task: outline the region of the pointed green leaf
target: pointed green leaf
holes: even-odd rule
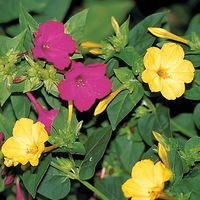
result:
[[[86,155],[83,161],[81,162],[79,176],[81,180],[85,180],[91,178],[94,174],[96,165],[102,157],[104,153],[109,140],[111,136],[112,130],[110,126],[106,127],[101,128],[95,132],[91,135],[89,137],[84,145],[86,150]]]
[[[43,178],[41,183],[40,184],[37,192],[41,195],[49,199],[53,200],[58,199],[62,199],[67,196],[68,192],[69,194],[70,188],[71,186],[70,181],[66,174],[61,171],[57,170],[57,169],[50,166],[48,169],[48,170]]]
[[[147,28],[150,27],[154,26],[156,27],[160,27],[161,24],[169,12],[170,11],[167,11],[163,12],[157,13],[150,15],[136,25],[129,33],[129,45],[133,46],[139,54],[144,54],[147,48],[151,46],[155,40],[157,38],[148,33],[148,32]]]
[[[11,96],[11,100],[13,108],[13,109],[17,118],[18,119],[19,119],[23,117],[28,117],[28,116],[30,112],[31,104],[30,102],[25,95],[13,95]]]
[[[86,9],[72,16],[65,24],[65,28],[66,32],[70,34],[72,37],[72,38],[76,40],[76,41],[78,45],[83,35],[84,30],[86,22],[87,15],[88,13],[88,9]]]
[[[24,9],[22,5],[20,7],[19,21],[20,25],[20,29],[21,31],[26,30],[25,41],[24,45],[26,50],[28,50],[32,48],[33,46],[32,39],[33,41],[33,32],[36,32],[38,28],[38,24],[37,23],[31,15]]]
[[[123,90],[125,91],[120,92],[113,100],[109,105],[107,109],[107,112],[109,120],[111,124],[113,131],[117,126],[126,116],[133,108],[135,106],[132,101],[130,97],[129,91],[127,90]]]
[[[32,168],[28,169],[23,173],[22,178],[24,184],[29,193],[35,198],[38,185],[39,185],[44,175],[48,168],[49,164],[51,160],[51,156],[49,153],[49,155],[45,157],[45,159],[40,162],[36,169],[31,167]]]

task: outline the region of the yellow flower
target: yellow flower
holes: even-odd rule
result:
[[[155,164],[150,160],[148,159],[137,162],[132,169],[131,178],[126,181],[122,186],[122,190],[126,198],[130,198],[131,196],[131,200],[153,200],[160,197],[167,196],[163,192],[164,187],[164,183],[169,180],[172,175],[172,172],[160,161]]]
[[[148,30],[154,35],[158,37],[163,38],[169,39],[183,43],[187,44],[191,43],[189,41],[181,37],[169,32],[169,31],[166,30],[162,28],[149,27]]]
[[[165,98],[169,100],[173,100],[176,98],[181,96],[185,92],[185,87],[184,83],[189,83],[193,80],[194,76],[194,72],[195,70],[193,64],[189,61],[184,58],[184,52],[181,46],[174,43],[165,43],[160,50],[158,47],[151,47],[147,49],[147,52],[144,57],[144,61],[145,69],[142,74],[142,80],[146,83],[148,83],[149,87],[152,92],[160,92]]]
[[[32,166],[37,166],[39,161],[39,157],[40,157],[45,148],[44,144],[48,139],[48,135],[45,129],[43,124],[39,122],[33,124],[33,120],[25,118],[22,118],[16,122],[13,129],[13,136],[9,138],[5,142],[2,147],[2,153],[4,154],[5,158],[4,164],[8,167],[18,165],[20,162],[22,165],[26,165],[29,161]]]

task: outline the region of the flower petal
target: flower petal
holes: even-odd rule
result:
[[[185,90],[185,86],[183,81],[179,80],[165,79],[166,80],[162,80],[162,86],[161,93],[165,98],[169,100],[173,100],[177,98],[178,97],[179,97],[183,94]]]
[[[191,62],[187,60],[183,60],[180,64],[175,67],[168,70],[168,72],[170,75],[172,79],[177,80],[181,80],[186,83],[190,83],[193,80],[194,76],[194,72],[195,70],[192,63]]]
[[[162,46],[161,50],[161,54],[162,58],[161,63],[161,69],[164,70],[162,69],[166,70],[171,68],[172,67],[173,67],[178,64],[181,63],[184,57],[184,52],[181,46],[174,43],[166,43]]]
[[[158,71],[160,67],[161,59],[160,54],[161,50],[159,48],[155,47],[151,47],[147,49],[147,52],[144,57],[144,64],[146,69],[150,69],[156,71]]]

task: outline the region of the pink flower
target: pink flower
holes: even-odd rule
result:
[[[57,114],[58,114],[59,110],[57,109],[45,110],[35,98],[30,92],[27,92],[26,94],[34,106],[38,113],[38,121],[39,121],[45,125],[45,129],[47,132],[49,136],[50,134],[50,132],[53,121]]]
[[[40,23],[38,32],[34,33],[35,38],[33,42],[35,46],[32,50],[33,55],[34,59],[41,58],[46,59],[46,61],[51,62],[52,62],[57,69],[63,70],[64,68],[69,66],[70,62],[69,54],[72,54],[76,49],[76,44],[69,34],[64,33],[64,26],[62,22],[58,22],[50,20],[51,21],[47,21],[45,24],[41,24]]]
[[[72,66],[70,70],[65,73],[65,80],[62,80],[59,84],[58,89],[60,93],[61,98],[65,100],[73,100],[74,102],[75,107],[80,111],[87,111],[94,103],[96,99],[100,99],[104,97],[110,93],[110,88],[111,90],[112,85],[109,79],[104,75],[106,72],[106,65],[101,63],[89,64],[91,65],[84,66],[84,64],[80,62],[72,62]]]
[[[22,190],[18,179],[16,181],[16,200],[25,200],[25,198],[24,198]]]

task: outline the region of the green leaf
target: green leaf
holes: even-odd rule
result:
[[[195,100],[200,100],[200,94],[199,96],[200,90],[200,70],[195,70],[195,76],[193,82],[191,84],[187,84],[186,86],[186,90],[184,94],[184,97],[188,99]]]
[[[19,119],[23,117],[28,117],[28,116],[30,112],[31,104],[30,102],[25,95],[17,95],[13,94],[11,97],[11,100],[13,108],[15,114],[17,119]]]
[[[121,189],[121,185],[127,180],[123,177],[114,177],[110,176],[103,179],[96,178],[95,181],[95,187],[105,195],[109,197],[109,200],[124,200],[127,198],[125,198],[123,193]]]
[[[200,129],[200,103],[198,103],[195,107],[193,113],[193,120],[198,129]]]
[[[85,7],[90,9],[89,10],[83,38],[84,40],[89,41],[99,42],[107,37],[114,32],[111,24],[111,17],[114,16],[119,24],[126,18],[128,13],[130,12],[134,5],[134,1],[130,0],[123,1],[119,0],[115,0],[103,1],[94,0],[92,1],[85,1]]]
[[[106,75],[107,77],[111,77],[114,73],[114,69],[120,68],[119,67],[119,63],[117,59],[111,58],[107,63]]]
[[[113,100],[109,105],[107,109],[107,112],[109,120],[111,124],[113,130],[115,130],[117,126],[131,111],[134,107],[135,106],[132,101],[130,97],[129,91],[127,90],[123,90],[125,91],[120,92]]]
[[[40,13],[34,17],[38,23],[43,23],[48,20],[54,20],[54,19],[59,21],[63,21],[69,8],[70,8],[72,0],[58,0],[60,1],[49,0],[49,2],[44,1],[43,4],[45,3],[46,4],[44,8],[45,9],[42,9],[41,13]]]
[[[36,32],[38,29],[38,24],[32,16],[26,11],[22,5],[20,7],[19,21],[20,25],[20,30],[22,31],[26,30],[25,40],[24,45],[25,49],[28,50],[32,48],[33,46],[33,41],[32,43],[33,37],[33,32]]]
[[[50,166],[47,171],[40,184],[37,192],[41,195],[47,198],[52,200],[59,199],[66,197],[70,190],[71,185],[70,182],[69,177],[68,179],[67,174],[60,171],[55,168]]]
[[[19,14],[20,4],[21,4],[25,7],[27,11],[40,10],[42,8],[44,9],[46,4],[50,2],[51,0],[42,1],[41,3],[41,0],[33,0],[35,1],[29,0],[30,1],[24,0],[19,0],[15,1],[11,0],[0,0],[1,9],[0,16],[0,21],[1,23],[5,22],[9,22],[10,21],[18,18]]]
[[[143,61],[143,57],[142,55],[137,53],[137,52],[133,46],[128,46],[126,47],[119,52],[121,53],[114,55],[117,57],[121,59],[130,66],[131,66],[134,74],[136,75],[140,74],[143,70],[144,68]]]
[[[182,113],[178,115],[171,119],[171,123],[172,131],[177,132],[179,132],[183,134],[188,137],[192,137],[196,135],[197,135],[197,131],[193,121],[193,117],[192,113]]]
[[[5,137],[5,139],[6,139],[12,136],[12,131],[14,124],[15,123],[11,121],[13,120],[9,120],[11,119],[2,114],[0,114],[0,132],[3,132]]]
[[[139,54],[144,54],[147,48],[151,46],[154,42],[156,38],[157,37],[153,37],[150,33],[149,35],[147,28],[150,27],[154,26],[156,27],[160,27],[161,23],[162,23],[169,12],[170,11],[167,11],[163,12],[157,13],[150,15],[140,22],[130,31],[129,36],[129,45],[133,46]]]
[[[153,136],[152,131],[155,131],[165,135],[169,137],[171,136],[170,126],[169,115],[169,109],[161,104],[157,104],[156,108],[157,109],[153,111],[155,112],[149,113],[141,117],[138,121],[138,125],[139,131],[143,138],[145,142],[151,146],[154,144],[153,139],[154,139]]]
[[[120,157],[120,161],[122,162],[123,166],[124,167],[126,171],[131,172],[131,170],[133,166],[141,157],[145,148],[144,142],[136,142],[134,141],[126,135],[121,135],[117,137],[116,141],[119,147],[120,147],[120,151],[118,156]]]
[[[41,90],[41,92],[45,99],[48,104],[53,108],[60,108],[61,106],[61,104],[60,99],[59,99],[56,97],[48,93],[47,92],[43,87]]]
[[[4,81],[2,82],[0,82],[0,88],[1,88],[3,92],[0,93],[0,102],[1,106],[4,105],[4,104],[11,94],[7,87],[6,82]]]
[[[190,22],[188,27],[187,30],[184,35],[189,39],[191,39],[191,33],[194,32],[199,35],[200,33],[200,26],[199,28],[200,20],[200,15],[199,13],[194,16],[193,17]]]
[[[1,42],[0,40],[1,50],[1,54],[5,54],[6,53],[11,49],[13,49],[13,51],[17,51],[22,52],[24,51],[24,49],[23,45],[26,32],[26,30],[24,30],[24,31],[20,33],[20,34],[13,38],[4,37],[4,38]]]
[[[23,173],[22,178],[24,184],[29,193],[35,198],[38,185],[39,185],[43,177],[47,170],[51,160],[51,155],[49,154],[50,155],[46,156],[44,160],[40,161],[40,162],[37,168],[32,167],[29,169],[28,169]]]
[[[175,182],[174,183],[182,179],[183,175],[183,163],[180,155],[179,154],[178,144],[176,140],[172,138],[169,138],[167,143],[166,145],[167,155],[168,153],[169,166],[173,173],[173,178],[172,176],[171,182]]]
[[[81,180],[85,180],[91,178],[94,174],[96,165],[102,157],[104,153],[109,140],[110,140],[111,135],[112,131],[110,126],[105,127],[101,128],[88,137],[88,138],[85,144],[84,145],[86,150],[86,154],[84,160],[81,162],[79,176]]]
[[[131,70],[126,67],[121,67],[117,69],[114,69],[115,74],[120,81],[124,84],[127,82],[131,82],[129,81],[134,78],[134,76]]]
[[[77,44],[79,44],[81,39],[82,39],[83,34],[86,22],[87,15],[88,13],[88,9],[86,9],[72,16],[65,24],[65,28],[66,32],[70,34],[75,41],[76,39]]]

